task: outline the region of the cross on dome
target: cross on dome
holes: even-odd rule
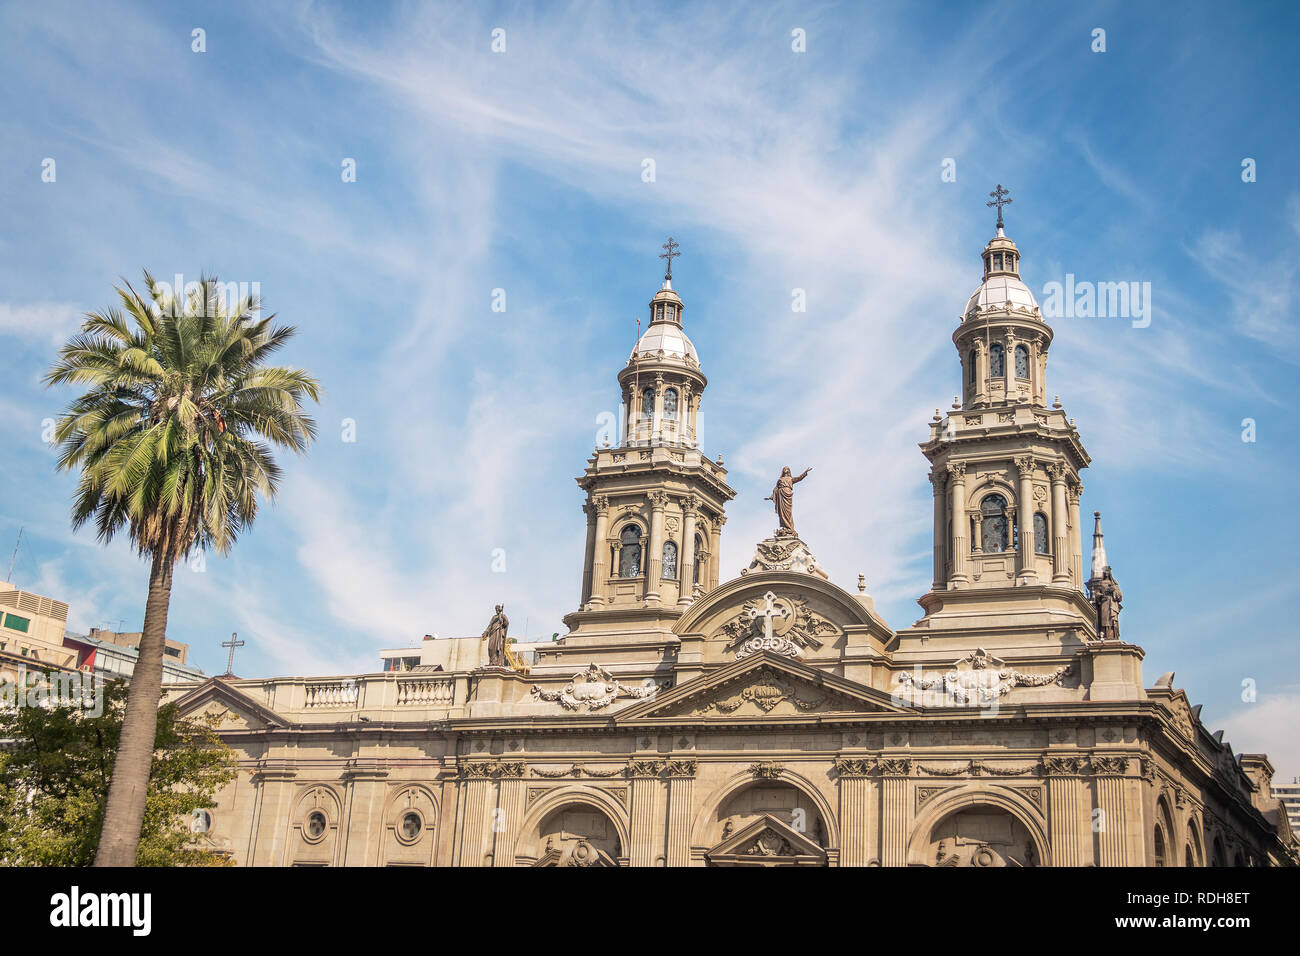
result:
[[[660,247],[667,251],[659,255],[659,258],[663,258],[667,260],[667,265],[665,278],[666,282],[671,280],[671,274],[672,258],[682,255],[676,251],[678,245],[670,235],[667,242]]]

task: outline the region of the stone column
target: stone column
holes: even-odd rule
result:
[[[966,463],[948,464],[948,484],[950,489],[951,515],[951,542],[952,546],[951,567],[948,585],[949,589],[956,589],[968,582],[966,571],[966,563],[968,523],[965,508],[965,483]]]
[[[694,495],[687,495],[680,500],[683,513],[683,537],[679,560],[679,607],[685,607],[692,603],[694,574],[696,521],[699,498]]]
[[[1037,576],[1034,564],[1034,505],[1032,493],[1032,479],[1034,464],[1031,456],[1021,456],[1014,460],[1019,479],[1019,500],[1017,504],[1017,513],[1019,517],[1019,567],[1017,584],[1025,585],[1037,583]]]
[[[457,867],[483,867],[486,848],[485,837],[491,822],[492,812],[495,808],[493,797],[494,786],[484,767],[466,767],[467,778],[462,782],[465,795],[465,811],[462,818]]]
[[[945,554],[946,550],[944,528],[946,513],[944,492],[946,475],[933,469],[929,476],[932,485],[933,495],[933,578],[932,589],[936,591],[943,588],[945,580]]]
[[[660,588],[661,584],[661,568],[664,522],[664,511],[668,502],[668,495],[662,491],[652,491],[648,496],[651,507],[651,516],[648,552],[645,563],[647,576],[645,596],[645,603],[650,606],[659,606],[661,602]]]
[[[607,600],[607,581],[609,574],[608,563],[610,556],[610,548],[607,540],[608,530],[608,497],[604,495],[596,495],[591,499],[595,512],[594,541],[592,567],[591,596],[588,602],[588,609],[604,606]]]
[[[986,375],[987,353],[983,340],[977,340],[975,344],[975,400],[982,403],[987,402],[986,387]]]
[[[583,503],[582,509],[586,517],[586,534],[584,554],[584,570],[581,588],[580,607],[586,607],[591,598],[592,590],[593,571],[596,522],[596,510],[590,502]]]
[[[1033,380],[1031,389],[1034,405],[1045,406],[1044,356],[1043,347],[1044,340],[1042,335],[1035,335],[1032,341],[1031,352],[1031,369]]]
[[[709,588],[711,589],[717,586],[719,582],[720,546],[721,527],[727,522],[725,515],[719,515],[713,524],[710,537],[710,554],[711,558],[709,572]]]
[[[655,380],[655,396],[651,429],[652,444],[659,444],[661,436],[664,383],[662,373],[657,373]]]
[[[524,768],[522,762],[510,762],[503,764],[498,786],[498,812],[493,814],[492,824],[493,846],[493,867],[515,867],[515,849],[525,808],[526,786],[523,777]]]
[[[1048,757],[1044,759],[1044,771],[1048,776],[1048,822],[1053,866],[1078,866],[1083,864],[1080,842],[1080,829],[1081,823],[1079,793],[1080,783],[1077,775],[1082,757]]]
[[[668,815],[666,865],[670,867],[684,867],[690,865],[692,805],[695,776],[697,765],[695,760],[670,760],[667,767],[668,779]]]
[[[1053,559],[1053,584],[1064,584],[1069,582],[1068,558],[1069,552],[1067,528],[1068,522],[1065,489],[1066,467],[1060,463],[1052,463],[1047,466],[1052,485],[1052,530],[1054,548]]]
[[[1013,336],[1012,329],[1008,327],[1003,329],[1004,367],[1004,396],[1007,403],[1011,403],[1016,393],[1015,388],[1015,358],[1014,354],[1015,340]]]
[[[628,769],[632,777],[630,790],[631,794],[629,847],[625,848],[631,867],[650,867],[654,865],[655,851],[656,809],[657,795],[660,790],[657,761],[634,761]]]
[[[1128,764],[1128,758],[1108,758],[1102,767],[1094,766],[1096,808],[1101,810],[1098,835],[1098,866],[1111,867],[1128,865],[1128,857],[1125,846],[1126,816],[1125,783],[1124,775]]]
[[[867,775],[875,762],[870,758],[839,758],[835,763],[838,779],[841,845],[840,866],[866,866],[870,861],[871,833],[873,820],[872,807],[872,781]]]
[[[1069,523],[1069,532],[1070,570],[1072,582],[1075,588],[1081,590],[1083,585],[1081,539],[1080,510],[1081,483],[1071,482],[1067,488]]]
[[[907,836],[910,825],[910,815],[907,804],[907,775],[910,771],[911,762],[907,757],[881,760],[881,866],[907,866]]]

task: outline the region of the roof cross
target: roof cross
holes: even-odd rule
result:
[[[239,640],[237,633],[232,633],[230,641],[221,642],[221,646],[229,649],[227,670],[223,676],[233,676],[233,661],[236,647],[241,647],[245,645],[245,641]]]
[[[751,620],[756,620],[760,617],[764,617],[764,636],[769,643],[773,638],[773,617],[778,617],[782,619],[789,617],[791,612],[789,608],[784,606],[775,606],[776,597],[772,591],[767,591],[764,596],[765,607],[761,610],[757,607],[751,607],[747,612]]]
[[[671,280],[671,270],[672,258],[682,255],[676,251],[678,245],[670,235],[667,243],[661,246],[667,251],[659,255],[659,258],[663,258],[667,260],[667,267],[665,277],[666,280]]]
[[[990,191],[989,195],[994,197],[994,201],[985,204],[990,207],[997,206],[998,210],[998,217],[996,225],[998,229],[1004,228],[1003,215],[1003,206],[1014,201],[1005,197],[1009,196],[1009,190],[1005,190],[999,182],[994,191]]]

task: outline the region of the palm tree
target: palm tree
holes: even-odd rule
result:
[[[81,469],[71,520],[75,529],[92,520],[104,543],[125,528],[138,553],[150,559],[149,583],[137,663],[134,669],[95,862],[96,867],[134,865],[150,773],[162,679],[164,642],[174,565],[194,552],[211,549],[224,554],[256,517],[259,497],[274,498],[281,473],[271,453],[272,444],[302,454],[317,434],[314,421],[302,410],[304,396],[319,402],[319,383],[302,370],[263,364],[295,334],[293,326],[272,327],[273,315],[262,318],[257,300],[246,296],[231,307],[215,279],[205,277],[188,296],[169,296],[145,271],[146,297],[128,283],[116,288],[121,307],[86,315],[81,331],[60,349],[58,362],[45,374],[45,385],[89,385],[89,390],[70,404],[57,423],[58,469]]]

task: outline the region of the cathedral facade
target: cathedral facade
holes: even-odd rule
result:
[[[861,582],[846,588],[830,580],[795,529],[795,474],[784,474],[773,493],[779,525],[739,575],[724,580],[717,562],[731,489],[721,458],[710,458],[696,441],[697,418],[708,382],[684,323],[684,304],[668,272],[649,304],[649,325],[617,378],[628,415],[617,444],[595,449],[579,479],[587,522],[579,607],[564,619],[569,631],[525,666],[510,654],[488,656],[487,640],[425,641],[422,664],[405,671],[337,678],[216,679],[167,688],[184,713],[222,715],[222,736],[238,756],[241,771],[203,822],[202,838],[244,865],[657,866],[1257,866],[1289,863],[1295,845],[1264,754],[1240,754],[1207,730],[1170,673],[1145,687],[1142,649],[1119,635],[1120,591],[1106,561],[1099,516],[1093,516],[1091,562],[1084,568],[1080,473],[1090,462],[1079,433],[1045,383],[1053,334],[1020,274],[1020,254],[999,217],[996,235],[982,251],[984,279],[968,300],[952,337],[960,364],[960,397],[920,436],[933,488],[933,579],[917,623],[895,631],[881,618]]]

